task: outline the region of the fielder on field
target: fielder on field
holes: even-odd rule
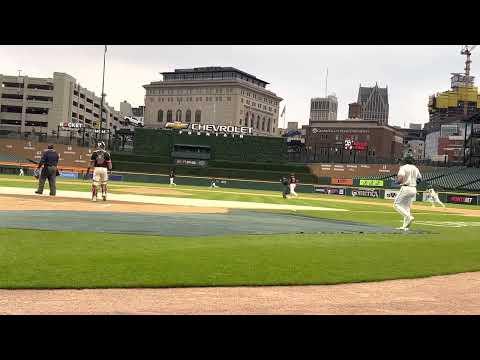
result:
[[[111,171],[112,167],[112,163],[110,154],[105,150],[105,142],[98,142],[97,146],[97,150],[92,153],[90,166],[87,170],[87,175],[91,167],[93,167],[92,188],[92,201],[97,201],[98,189],[98,185],[100,185],[102,193],[102,197],[103,201],[106,201],[107,195],[107,191],[108,171]]]
[[[175,177],[175,171],[173,168],[170,172],[169,179],[170,183],[169,186],[176,186],[175,181],[174,183]]]
[[[216,184],[216,180],[217,182],[216,178],[212,178],[210,181],[210,188],[218,188],[218,186]]]
[[[295,191],[296,186],[298,182],[298,181],[293,173],[292,173],[289,180],[289,185],[290,195],[293,196],[298,197],[298,195]]]
[[[438,195],[433,188],[431,188],[427,190],[427,195],[426,200],[430,202],[432,207],[435,207],[435,203],[439,204],[440,205],[445,208],[445,206],[440,200]]]
[[[422,177],[420,172],[414,164],[415,162],[413,157],[407,157],[401,161],[403,164],[400,168],[397,175],[401,188],[395,199],[394,204],[394,209],[403,216],[403,226],[396,229],[407,231],[415,218],[411,215],[411,206],[417,194],[416,185],[417,187],[417,181],[420,181]]]

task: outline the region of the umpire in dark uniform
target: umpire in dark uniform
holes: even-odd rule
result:
[[[39,183],[37,191],[34,193],[38,194],[42,194],[44,189],[45,181],[48,179],[51,197],[56,195],[56,177],[58,173],[57,167],[59,159],[59,155],[54,149],[53,145],[48,145],[48,149],[43,153],[40,161],[37,168],[38,169],[43,166],[42,170],[39,177]]]

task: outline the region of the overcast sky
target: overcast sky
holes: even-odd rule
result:
[[[126,100],[134,106],[143,105],[145,92],[142,85],[162,79],[160,72],[172,71],[176,68],[186,68],[206,66],[232,66],[251,74],[270,83],[267,88],[283,98],[281,109],[286,105],[286,121],[297,121],[301,124],[308,124],[310,99],[325,95],[325,74],[328,66],[328,93],[335,93],[338,98],[338,120],[346,119],[348,114],[348,104],[357,100],[359,84],[372,87],[377,82],[380,87],[388,86],[390,110],[389,124],[402,126],[411,123],[425,123],[428,119],[427,104],[429,94],[450,89],[450,72],[463,72],[465,57],[459,54],[461,46],[371,46],[359,45],[323,46],[319,45],[243,46],[115,46],[111,45],[107,52],[105,85],[106,101],[118,110],[120,101]],[[75,77],[80,84],[99,95],[101,91],[103,56],[103,46],[0,46],[0,74],[17,75],[20,68],[22,74],[34,77],[51,77],[54,71],[65,72]],[[478,76],[480,65],[480,48],[472,57],[472,75]]]

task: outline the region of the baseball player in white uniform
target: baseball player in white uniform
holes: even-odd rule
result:
[[[298,195],[295,191],[296,186],[298,182],[298,181],[293,173],[292,173],[289,179],[289,182],[290,196],[293,196],[298,197]]]
[[[440,200],[438,196],[438,195],[433,188],[431,188],[427,190],[427,201],[431,202],[431,206],[434,207],[436,202],[438,204],[445,208],[445,206]]]
[[[405,163],[400,168],[397,175],[401,188],[395,199],[394,204],[394,209],[403,216],[403,226],[396,229],[407,231],[415,218],[411,215],[411,206],[416,196],[417,192],[416,188],[417,184],[417,180],[421,180],[422,177],[420,172],[414,164],[415,160],[411,157],[407,157],[401,162]]]

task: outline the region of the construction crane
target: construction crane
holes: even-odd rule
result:
[[[472,52],[476,47],[478,45],[463,45],[461,51],[461,55],[466,55],[465,68],[465,74],[464,81],[466,88],[471,82],[473,86],[473,78],[471,81],[470,74],[470,67],[471,61],[470,57]],[[464,100],[464,113],[465,127],[464,131],[463,162],[466,166],[466,160],[467,155],[466,154],[467,132],[468,122],[467,124],[468,116],[468,102],[466,97]],[[470,126],[473,127],[473,125]]]

